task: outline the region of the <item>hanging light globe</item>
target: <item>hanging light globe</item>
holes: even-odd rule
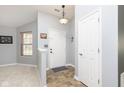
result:
[[[63,10],[62,14],[62,18],[58,21],[62,24],[67,24],[68,23],[68,19],[66,18],[65,17],[65,12],[64,11],[65,5],[62,5]]]
[[[62,24],[67,24],[68,23],[68,19],[64,18],[62,18],[58,21]]]

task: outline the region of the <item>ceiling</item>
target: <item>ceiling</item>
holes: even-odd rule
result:
[[[44,12],[51,14],[57,17],[61,18],[62,14],[62,9],[60,5],[41,5],[35,6],[37,5],[33,6],[34,5],[30,6],[28,5],[18,6],[20,5],[12,6],[2,6],[1,4],[0,9],[0,26],[16,27],[26,24],[35,20],[36,20],[37,16],[37,11]],[[66,18],[71,19],[73,17],[74,13],[74,6],[68,5],[66,5],[65,10],[65,16]],[[54,10],[57,9],[57,11]]]

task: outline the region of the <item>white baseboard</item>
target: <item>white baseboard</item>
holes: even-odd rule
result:
[[[66,66],[71,66],[75,68],[76,67],[72,64],[66,64]]]
[[[0,65],[0,67],[4,67],[9,66],[17,65],[17,63],[13,63],[9,64],[4,64]]]
[[[16,63],[12,63],[10,64],[6,64],[0,65],[0,67],[12,66],[17,65],[27,66],[34,67],[38,67],[35,65],[28,64]]]
[[[75,79],[79,81],[78,77],[75,75],[74,78]]]
[[[17,63],[17,65],[26,66],[33,67],[37,67],[37,65],[27,64]]]

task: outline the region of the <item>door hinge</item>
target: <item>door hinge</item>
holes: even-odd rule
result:
[[[100,80],[98,78],[98,84],[100,84]]]
[[[100,49],[98,47],[98,53],[100,53]]]

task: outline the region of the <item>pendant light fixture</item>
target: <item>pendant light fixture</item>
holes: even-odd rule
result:
[[[62,5],[63,10],[62,14],[62,18],[58,21],[62,24],[64,24],[68,23],[68,19],[65,18],[65,12],[64,11],[65,5]]]

